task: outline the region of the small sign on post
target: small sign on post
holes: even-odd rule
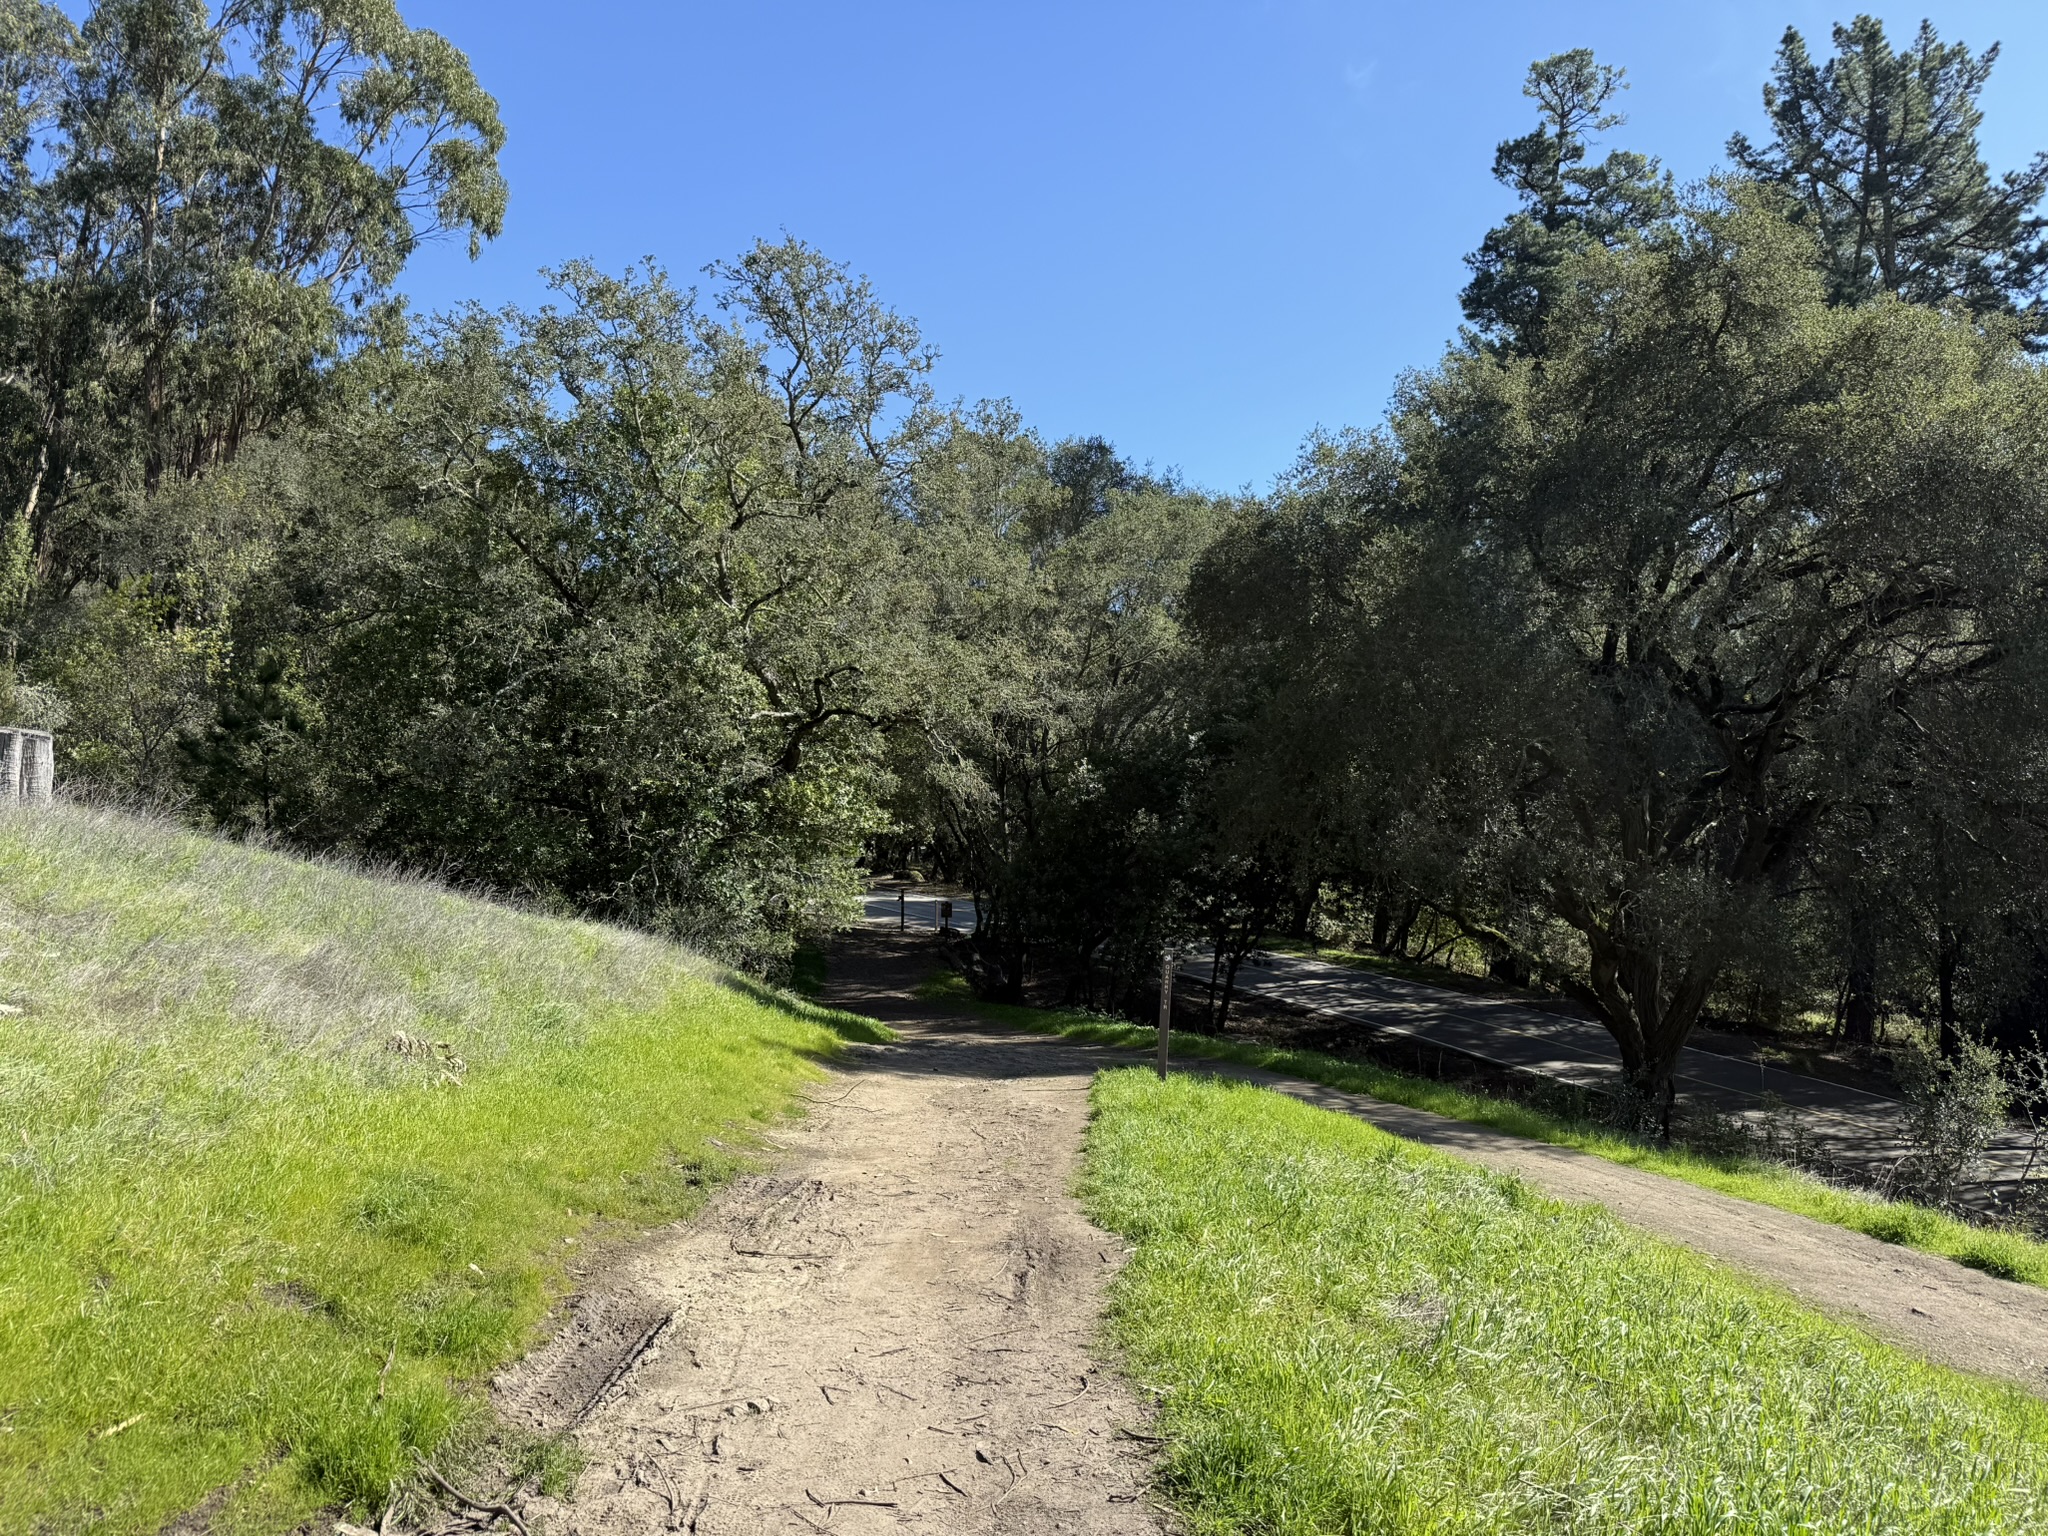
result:
[[[1161,998],[1157,1042],[1157,1070],[1161,1081],[1165,1080],[1168,1074],[1169,1044],[1172,1016],[1174,978],[1176,967],[1176,955],[1169,947],[1162,953],[1161,978]]]
[[[941,900],[937,901],[937,913],[936,928],[942,933],[950,929],[952,925],[953,903],[949,900]]]

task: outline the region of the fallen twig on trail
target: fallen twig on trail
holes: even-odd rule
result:
[[[669,1513],[664,1528],[674,1530],[680,1527],[680,1510],[679,1497],[673,1481],[666,1469],[655,1457],[633,1458],[634,1479],[637,1485],[661,1496],[667,1502]],[[663,1486],[657,1487],[649,1483],[644,1474],[644,1466],[652,1466],[661,1477]]]
[[[963,1498],[971,1497],[952,1480],[948,1472],[941,1470],[936,1474],[950,1489]]]
[[[447,1495],[466,1508],[497,1518],[504,1518],[522,1536],[530,1536],[528,1529],[520,1515],[508,1505],[503,1503],[493,1504],[472,1498],[462,1492],[450,1482],[423,1456],[415,1449],[414,1456],[424,1474]]]
[[[1083,1375],[1078,1378],[1080,1380],[1082,1389],[1080,1393],[1061,1402],[1053,1405],[1045,1411],[1050,1411],[1067,1406],[1087,1395],[1090,1389],[1090,1385],[1087,1377]]]
[[[807,1102],[835,1105],[842,1104],[864,1084],[855,1081],[838,1099],[822,1099],[803,1094],[795,1095]]]
[[[757,1397],[736,1396],[723,1399],[709,1401],[666,1410],[671,1413],[686,1413],[761,1400]],[[644,1425],[637,1425],[633,1427],[648,1427]]]
[[[879,1500],[861,1497],[830,1499],[821,1497],[806,1487],[806,1496],[815,1504],[822,1508],[831,1508],[839,1506],[858,1506],[888,1508],[895,1508],[899,1507],[895,1501]]]

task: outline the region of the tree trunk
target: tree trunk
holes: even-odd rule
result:
[[[1875,923],[1869,914],[1859,909],[1852,909],[1847,924],[1847,966],[1842,1017],[1845,1040],[1853,1045],[1872,1046],[1876,1043],[1878,1009]]]
[[[1598,1013],[1619,1047],[1626,1089],[1636,1098],[1642,1119],[1631,1129],[1643,1129],[1653,1122],[1664,1139],[1669,1140],[1675,1102],[1675,1071],[1681,1054],[1703,1010],[1715,974],[1709,966],[1684,971],[1667,984],[1660,956],[1603,933],[1588,933],[1592,948],[1592,994]]]
[[[1963,938],[1960,929],[1945,923],[1938,926],[1937,971],[1938,1001],[1938,1048],[1943,1055],[1952,1059],[1960,1055],[1962,1041],[1955,996],[1955,983],[1962,956]]]

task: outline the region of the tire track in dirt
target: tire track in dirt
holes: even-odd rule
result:
[[[1124,1255],[1121,1241],[1090,1226],[1073,1197],[1091,1079],[1102,1053],[959,1021],[909,999],[930,955],[896,938],[855,933],[835,956],[831,1002],[896,1024],[899,1043],[852,1047],[828,1083],[813,1089],[807,1119],[772,1138],[785,1155],[772,1173],[736,1183],[698,1220],[641,1245],[587,1292],[555,1341],[501,1377],[494,1394],[506,1415],[544,1429],[574,1428],[588,1460],[573,1501],[531,1501],[556,1533],[602,1536],[669,1530],[719,1536],[812,1531],[859,1533],[921,1526],[932,1531],[1130,1536],[1170,1529],[1152,1494],[1146,1406],[1096,1350],[1104,1290]]]

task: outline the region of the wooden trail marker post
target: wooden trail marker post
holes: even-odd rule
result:
[[[1157,1070],[1161,1081],[1165,1080],[1168,1074],[1169,1046],[1172,1012],[1172,1003],[1176,958],[1174,951],[1170,948],[1163,951],[1161,966],[1161,998],[1157,1042]]]

